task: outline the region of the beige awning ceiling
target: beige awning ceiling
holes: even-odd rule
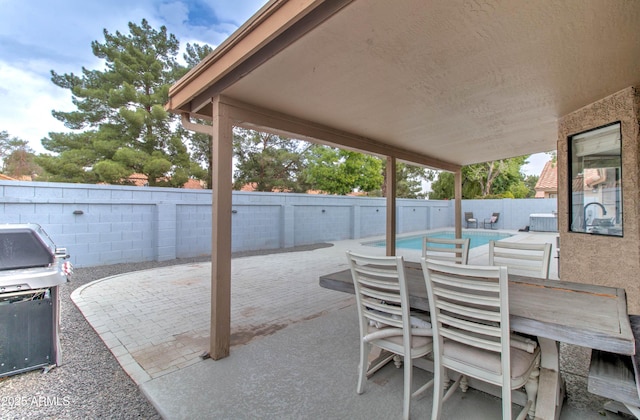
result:
[[[378,142],[457,166],[556,149],[557,118],[626,87],[640,84],[640,1],[604,0],[469,1],[465,0],[360,0],[292,1],[273,0],[260,10],[251,20],[171,89],[168,110],[200,116],[211,114],[210,98],[219,94],[236,101]]]

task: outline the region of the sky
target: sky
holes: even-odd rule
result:
[[[51,132],[70,131],[50,114],[52,110],[67,111],[75,110],[68,90],[58,87],[51,82],[51,69],[60,74],[71,73],[82,75],[82,68],[103,70],[104,62],[93,55],[91,48],[91,41],[104,42],[104,29],[113,34],[117,31],[128,35],[128,22],[139,24],[145,18],[153,28],[158,29],[164,25],[168,31],[176,36],[182,49],[189,43],[209,44],[214,48],[227,38],[265,4],[267,0],[112,0],[107,1],[85,0],[0,0],[0,131],[7,131],[10,136],[29,141],[30,147],[38,153],[46,152],[39,142]]]
[[[111,0],[107,1],[85,0],[0,0],[0,131],[7,131],[10,136],[26,140],[36,153],[47,152],[40,143],[49,133],[70,131],[51,115],[51,111],[75,111],[69,90],[58,87],[51,82],[51,72],[82,74],[82,68],[102,70],[105,63],[92,54],[91,41],[104,42],[103,30],[128,34],[128,22],[139,24],[145,18],[152,27],[158,29],[163,25],[179,40],[182,49],[189,43],[208,44],[215,48],[264,5],[268,0]],[[532,155],[522,171],[528,175],[539,175],[549,157],[545,154]]]

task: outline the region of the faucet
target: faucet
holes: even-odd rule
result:
[[[607,214],[605,206],[604,207],[601,203],[595,202],[591,202],[587,204],[586,204],[583,209],[583,228],[586,233],[586,211],[588,207],[592,205],[596,205],[600,207],[602,211],[603,215],[603,216]]]

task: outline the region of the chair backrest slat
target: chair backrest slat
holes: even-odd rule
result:
[[[499,342],[492,341],[461,334],[457,334],[452,331],[446,331],[442,333],[443,337],[468,345],[479,348],[495,352],[500,352],[501,346]]]
[[[362,283],[360,286],[361,295],[364,297],[379,301],[392,303],[396,304],[400,304],[401,300],[397,294],[382,291],[362,286]]]
[[[467,303],[475,303],[479,305],[498,307],[500,303],[499,300],[495,299],[490,296],[480,296],[476,294],[470,294],[462,292],[458,290],[453,290],[443,289],[438,287],[437,291],[442,297]]]
[[[449,317],[445,314],[441,312],[441,317],[446,318],[450,325],[455,325],[459,329],[468,331],[473,332],[480,332],[485,335],[491,337],[500,337],[501,333],[500,328],[492,324],[484,325],[477,323],[453,317]]]
[[[478,309],[467,304],[470,302],[463,302],[461,299],[456,302],[465,303],[468,305],[463,305],[440,300],[436,307],[438,309],[450,312],[455,312],[466,317],[477,321],[500,322],[500,313],[494,309],[493,311],[484,309]]]
[[[471,279],[463,276],[459,276],[451,275],[453,272],[446,275],[442,275],[437,272],[432,272],[432,278],[434,282],[445,284],[449,287],[454,288],[458,287],[463,289],[478,290],[484,291],[484,290],[496,292],[498,286],[488,283],[475,281],[475,279]],[[487,265],[486,268],[490,268]]]

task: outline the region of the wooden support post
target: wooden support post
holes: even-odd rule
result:
[[[454,209],[455,217],[455,238],[462,238],[462,211],[461,207],[462,191],[462,180],[461,169],[459,169],[454,172],[454,188],[455,210]]]
[[[387,212],[386,219],[386,256],[396,256],[396,159],[393,157],[387,157],[386,172],[386,208]]]
[[[233,138],[232,125],[226,105],[220,102],[220,98],[216,96],[213,100],[212,162],[213,166],[212,195],[213,199],[212,208],[212,247],[211,290],[210,353],[211,359],[218,360],[229,355],[230,340],[231,266],[232,166],[233,149],[232,142]]]

